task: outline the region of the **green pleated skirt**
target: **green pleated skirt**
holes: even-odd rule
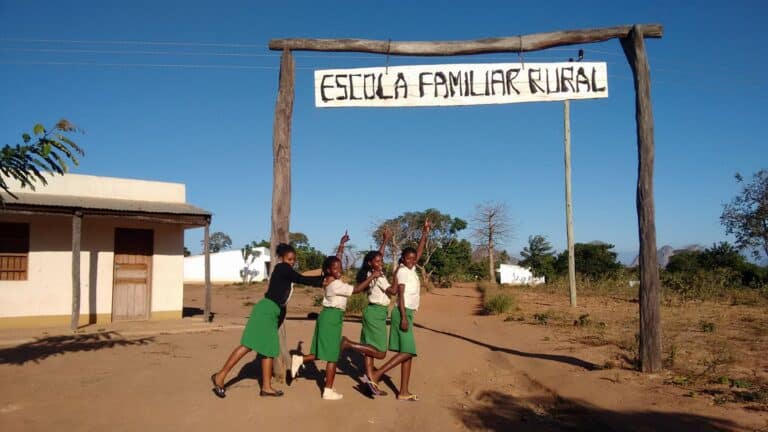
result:
[[[341,342],[344,311],[338,308],[324,307],[320,313],[316,322],[315,330],[310,350],[311,354],[315,355],[316,359],[334,363],[338,361],[340,354],[340,346]]]
[[[388,307],[375,304],[370,304],[363,310],[361,335],[360,339],[361,343],[369,345],[381,352],[386,352],[388,348],[387,325]]]
[[[277,357],[279,354],[279,346],[278,325],[281,309],[276,303],[269,299],[265,298],[255,304],[241,338],[241,344],[266,357]]]
[[[389,348],[392,351],[417,355],[416,347],[413,328],[414,318],[414,311],[410,309],[405,309],[408,323],[408,328],[405,332],[400,329],[401,314],[399,308],[395,307],[392,311],[391,318]]]

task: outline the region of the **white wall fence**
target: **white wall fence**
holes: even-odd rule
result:
[[[534,277],[530,269],[516,265],[505,264],[501,264],[497,270],[500,276],[500,284],[521,285],[535,285],[545,283],[545,277]]]
[[[210,254],[210,270],[212,283],[229,283],[242,282],[244,273],[248,276],[252,282],[259,282],[264,280],[268,277],[270,260],[269,249],[260,247],[252,249],[254,255],[245,262],[240,250],[231,250]],[[184,257],[184,283],[204,283],[204,255],[199,255]]]

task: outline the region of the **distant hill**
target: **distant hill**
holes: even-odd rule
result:
[[[675,249],[668,245],[666,245],[657,250],[657,260],[659,268],[665,268],[668,264],[670,259],[676,252],[683,251],[703,251],[704,247],[700,245],[695,244],[693,245],[689,245],[679,249]],[[637,267],[639,264],[639,256],[638,254],[628,267]]]

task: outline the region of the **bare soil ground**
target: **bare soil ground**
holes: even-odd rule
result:
[[[239,324],[244,324],[253,303],[263,296],[264,286],[214,288],[214,323],[227,326],[223,330],[189,333],[130,336],[105,328],[103,333],[40,337],[36,342],[0,348],[0,431],[73,430],[243,430],[247,428],[334,430],[471,430],[476,431],[635,430],[762,430],[768,428],[768,413],[731,401],[714,402],[712,395],[692,395],[684,385],[667,384],[669,375],[646,376],[624,368],[622,357],[632,349],[617,346],[627,334],[633,338],[633,314],[638,305],[626,302],[583,298],[578,316],[588,313],[591,323],[574,327],[563,295],[518,291],[520,309],[508,317],[479,315],[480,296],[472,286],[435,290],[422,298],[422,309],[416,314],[416,338],[420,354],[415,361],[411,387],[422,399],[418,402],[400,402],[394,398],[400,370],[391,371],[390,396],[371,400],[359,389],[359,357],[347,354],[339,364],[336,388],[346,396],[339,402],[320,400],[320,373],[311,367],[291,385],[279,384],[287,392],[284,398],[260,398],[256,356],[247,356],[231,376],[226,399],[218,399],[211,393],[209,378],[240,340]],[[716,307],[713,312],[714,332],[697,332],[700,311],[691,311],[690,333],[666,331],[678,346],[674,367],[698,363],[699,347],[687,342],[703,335],[715,335],[730,344],[737,336],[747,339],[738,345],[757,352],[744,368],[765,371],[765,315],[737,312],[717,322]],[[308,349],[313,329],[314,289],[298,288],[289,307],[288,334],[293,345]],[[187,314],[200,313],[203,296],[200,287],[187,287],[185,303]],[[348,316],[343,334],[356,339],[361,326],[354,316]],[[728,373],[736,377],[743,353],[737,351]],[[550,313],[545,326],[532,316]],[[605,365],[615,360],[616,366],[606,370]],[[665,320],[675,321],[665,309]],[[754,333],[740,331],[748,326]]]

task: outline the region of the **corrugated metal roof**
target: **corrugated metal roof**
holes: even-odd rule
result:
[[[23,207],[27,206],[50,207],[74,209],[143,213],[185,215],[204,216],[211,216],[210,212],[186,203],[162,202],[116,199],[85,197],[61,195],[55,195],[36,193],[15,193],[18,199],[5,195],[5,204],[10,207]]]

